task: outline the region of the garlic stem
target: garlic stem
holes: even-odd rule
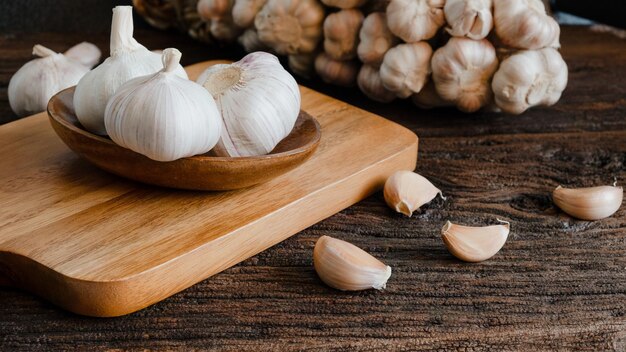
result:
[[[35,55],[42,58],[50,56],[57,54],[57,53],[50,49],[39,44],[36,44],[33,48],[33,55]]]
[[[162,56],[162,60],[164,67],[163,72],[171,73],[177,69],[182,55],[180,51],[174,48],[169,48],[164,50]]]
[[[110,55],[113,57],[118,56],[119,54],[138,49],[141,45],[133,38],[133,33],[134,29],[132,13],[132,6],[116,6],[113,10],[113,15],[110,42]]]

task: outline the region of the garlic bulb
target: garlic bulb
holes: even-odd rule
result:
[[[392,34],[387,25],[387,19],[384,12],[376,12],[369,14],[364,20],[359,35],[360,42],[357,48],[357,53],[360,60],[365,64],[376,66],[380,66],[383,60],[385,53],[398,42],[398,39]]]
[[[218,109],[211,95],[204,89],[192,81],[175,74],[181,55],[178,50],[169,48],[163,51],[163,69],[156,73],[136,78],[122,85],[112,97],[107,105],[104,119],[107,132],[113,141],[119,145],[158,161],[170,161],[208,152],[218,141],[222,127]]]
[[[314,62],[316,57],[316,53],[309,53],[305,54],[288,55],[288,65],[291,71],[296,74],[302,77],[310,78],[313,72],[314,68]]]
[[[491,43],[484,39],[478,41],[465,38],[452,37],[444,47],[438,49],[433,55],[431,65],[433,73],[432,77],[438,94],[445,100],[453,102],[463,112],[474,112],[484,106],[488,105],[492,98],[491,85],[491,79],[498,66],[498,62],[495,50]]]
[[[242,28],[249,28],[253,26],[255,18],[257,14],[265,4],[268,0],[234,0],[234,5],[232,9],[232,16],[234,23],[238,26]]]
[[[402,39],[406,42],[411,43],[429,39],[435,36],[438,30],[445,22],[443,7],[446,0],[391,0],[387,8],[387,21],[391,32]]]
[[[485,38],[489,33],[493,27],[493,18],[491,9],[493,5],[491,0],[446,0],[444,8],[444,12],[446,20],[449,25],[447,30],[452,36],[465,37],[472,39],[479,40]]]
[[[488,259],[494,256],[503,247],[507,240],[510,229],[510,224],[504,221],[500,221],[504,224],[481,227],[472,227],[452,224],[449,220],[442,228],[442,238],[449,252],[459,259],[468,262],[480,262]]]
[[[333,7],[344,9],[348,9],[355,8],[359,7],[363,5],[368,1],[366,0],[321,0],[324,4],[328,6]]]
[[[288,55],[312,53],[316,48],[322,36],[322,23],[324,19],[324,10],[321,4],[316,0],[269,0],[255,18],[255,25],[260,39],[281,55]]]
[[[379,69],[371,65],[363,65],[361,68],[357,77],[357,84],[362,92],[371,99],[379,102],[386,103],[393,101],[396,97],[395,93],[390,91],[383,85]]]
[[[133,37],[132,6],[118,6],[113,9],[110,49],[111,55],[100,65],[85,75],[78,83],[74,95],[74,104],[77,117],[81,124],[90,132],[102,135],[106,134],[104,123],[104,112],[109,99],[121,85],[133,78],[157,72],[162,68],[161,56],[150,51],[136,41]],[[186,78],[188,77],[180,64],[175,70],[176,75]]]
[[[568,214],[579,219],[586,220],[599,220],[613,215],[621,206],[623,199],[623,188],[615,186],[603,186],[575,189],[570,189],[559,186],[554,190],[552,195],[555,204],[562,210]]]
[[[430,62],[432,55],[432,49],[428,43],[424,42],[401,44],[392,48],[385,54],[383,62],[380,68],[380,74],[383,85],[389,90],[395,93],[399,98],[406,98],[422,89],[428,80],[430,73]]]
[[[231,42],[236,40],[238,36],[242,33],[242,29],[235,25],[233,21],[232,17],[222,17],[224,18],[215,19],[211,20],[209,29],[213,37],[219,40],[226,42]]]
[[[326,53],[322,53],[315,59],[315,70],[324,82],[347,87],[352,86],[356,83],[356,79],[360,66],[356,60],[346,61],[342,61],[331,59]]]
[[[560,28],[557,22],[550,16],[546,12],[545,6],[542,0],[494,0],[494,15],[495,31],[500,40],[506,45],[520,49],[539,49],[547,47],[560,47],[559,40],[560,32]]]
[[[327,236],[323,236],[318,239],[314,248],[313,259],[314,267],[320,278],[323,282],[332,287],[344,291],[353,291],[371,289],[373,288],[379,290],[386,288],[386,284],[391,275],[391,268],[358,247],[350,243]]]
[[[281,65],[275,55],[263,52],[255,52],[248,55],[238,62],[228,65],[215,65],[209,68],[200,75],[197,82],[204,86],[214,97],[221,113],[224,127],[219,141],[213,152],[220,156],[250,156],[267,154],[273,150],[276,145],[290,133],[299,114],[301,98],[299,88],[295,80]]]
[[[442,98],[440,96],[437,92],[432,80],[429,80],[427,84],[417,93],[411,96],[411,100],[414,104],[420,108],[425,109],[430,109],[439,107],[443,107],[454,106],[453,103]]]
[[[443,198],[442,192],[437,188],[428,180],[419,174],[409,171],[397,171],[388,178],[384,186],[384,197],[388,206],[396,211],[409,217],[423,205],[428,203],[434,199],[438,194]]]
[[[197,11],[200,18],[206,21],[231,16],[231,12],[234,4],[234,0],[199,0],[197,4]]]
[[[520,114],[533,106],[549,106],[554,104],[559,100],[568,80],[568,71],[567,66],[558,51],[552,48],[545,48],[537,51],[521,51],[509,57],[503,61],[493,78],[492,86],[496,104],[505,112],[513,114]]]
[[[16,115],[23,116],[45,111],[49,100],[55,94],[76,84],[90,69],[86,66],[63,55],[40,45],[34,45],[33,54],[39,57],[26,63],[11,77],[8,87],[8,98],[11,108]]]
[[[324,50],[332,59],[339,60],[347,60],[355,58],[357,49],[359,32],[364,18],[362,13],[357,9],[350,9],[336,12],[327,16],[324,22]]]
[[[71,59],[80,63],[89,68],[94,67],[99,61],[101,56],[101,52],[97,46],[91,43],[87,42],[82,42],[67,50],[64,54],[67,58]]]
[[[238,43],[243,47],[246,52],[265,51],[271,51],[271,49],[266,45],[258,39],[258,34],[254,28],[249,28],[240,35],[238,39]]]

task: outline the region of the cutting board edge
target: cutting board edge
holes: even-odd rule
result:
[[[263,242],[258,242],[260,235],[249,236],[257,245],[254,250],[243,253],[231,253],[229,260],[214,259],[213,262],[199,260],[216,246],[228,246],[229,241],[241,237],[241,231],[250,231],[261,230],[266,222],[271,223],[274,216],[285,216],[283,209],[291,210],[295,207],[284,207],[258,221],[153,268],[133,276],[113,281],[92,281],[70,277],[44,265],[26,256],[0,249],[0,284],[26,290],[72,312],[83,315],[99,317],[113,317],[129,314],[142,309],[158,302],[220,272],[273,246],[324,219],[354,204],[381,189],[385,179],[394,171],[402,169],[415,169],[417,161],[418,137],[411,132],[415,138],[413,143],[397,153],[329,186],[338,194],[351,194],[342,201],[338,202],[325,211],[323,215],[302,221],[293,221],[293,228],[285,229],[283,234]],[[296,201],[309,203],[307,207],[315,207],[324,199],[314,199],[330,191],[318,191]],[[169,275],[178,282],[161,283],[155,287],[154,283]],[[183,275],[179,271],[189,269],[190,273]],[[357,185],[352,184],[355,177],[359,181]],[[163,291],[157,291],[166,287],[170,289]],[[368,172],[367,177],[360,177]]]

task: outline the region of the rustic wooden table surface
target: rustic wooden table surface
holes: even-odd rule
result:
[[[626,182],[626,40],[580,27],[565,27],[562,34],[563,54],[570,68],[570,83],[560,102],[555,107],[535,109],[519,117],[485,113],[466,115],[453,110],[420,111],[404,101],[385,106],[366,100],[360,93],[307,81],[303,83],[398,122],[415,131],[421,138],[417,171],[426,176],[444,191],[448,199],[434,202],[410,219],[388,210],[379,193],[272,248],[228,270],[135,314],[113,319],[86,318],[67,313],[30,294],[12,288],[0,288],[0,350],[119,349],[156,349],[297,350],[589,350],[626,351],[626,206],[610,219],[594,222],[574,220],[551,205],[550,191],[558,185],[586,186]],[[312,269],[312,248],[318,236],[328,235],[347,240],[374,254],[394,268],[385,292],[340,293],[323,285]],[[494,258],[481,264],[464,264],[447,253],[438,234],[445,220],[481,225],[495,222],[496,217],[512,222],[512,235],[502,251]],[[41,33],[0,37],[0,122],[14,119],[7,102],[6,89],[10,75],[28,60],[33,43],[44,43],[58,51],[87,38],[106,50],[108,35],[55,34]],[[207,47],[178,34],[141,30],[136,37],[150,48],[179,47],[184,54],[184,65],[213,58],[237,58],[242,52],[226,48]]]

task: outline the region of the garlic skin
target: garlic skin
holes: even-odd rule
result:
[[[85,66],[91,68],[95,66],[99,61],[101,57],[101,52],[97,46],[91,43],[87,42],[81,42],[64,52],[65,57],[80,63]]]
[[[446,0],[444,8],[444,12],[446,20],[449,25],[447,30],[450,35],[460,37],[467,37],[471,39],[478,40],[486,38],[493,27],[493,18],[491,10],[493,6],[492,0]]]
[[[455,106],[452,102],[446,100],[440,97],[435,88],[434,84],[431,79],[422,89],[421,91],[411,96],[411,101],[417,106],[422,109],[431,109],[440,107],[444,107]]]
[[[375,12],[368,15],[363,21],[359,35],[359,43],[357,49],[357,53],[360,60],[365,64],[378,67],[382,62],[385,54],[391,47],[395,46],[398,40],[389,29],[387,25],[387,18],[384,12]]]
[[[429,39],[433,37],[445,22],[443,7],[446,0],[391,0],[386,10],[387,16],[387,21],[391,32],[406,42],[411,43]]]
[[[118,6],[113,9],[110,49],[111,55],[100,65],[85,75],[78,83],[74,95],[74,104],[77,117],[81,124],[89,131],[96,134],[105,135],[104,116],[106,105],[109,99],[121,85],[134,78],[157,72],[162,68],[161,55],[151,52],[133,38],[132,6]],[[179,64],[174,72],[181,77],[187,78],[187,74]]]
[[[489,104],[493,97],[491,89],[491,79],[498,67],[498,62],[495,49],[491,43],[485,39],[478,41],[465,38],[452,37],[444,47],[440,48],[434,53],[431,63],[433,80],[438,94],[445,100],[453,102],[459,110],[466,112],[474,112]]]
[[[343,9],[350,9],[359,7],[363,5],[368,1],[366,0],[321,0],[322,3],[328,6]]]
[[[504,44],[517,49],[539,49],[547,47],[552,47],[556,48],[560,47],[559,40],[560,32],[560,28],[557,22],[550,16],[546,12],[545,6],[542,0],[494,0],[494,19],[495,31],[498,37]]]
[[[216,155],[233,157],[263,155],[272,151],[276,145],[290,133],[299,114],[301,99],[299,87],[295,80],[281,65],[275,55],[263,52],[257,52],[246,55],[242,60],[229,65],[214,65],[203,72],[197,80],[215,99],[222,116],[223,125],[221,137],[213,151]]]
[[[68,58],[63,54],[57,53],[40,45],[34,45],[33,54],[39,57],[26,63],[10,79],[7,93],[10,106],[14,113],[19,116],[24,116],[45,111],[49,100],[55,94],[74,85],[88,72],[89,68],[78,62]]]
[[[256,16],[261,9],[265,4],[268,0],[234,0],[234,5],[232,9],[232,16],[234,23],[238,26],[242,28],[249,28],[254,26],[254,21]]]
[[[506,113],[515,114],[521,114],[531,107],[536,106],[550,106],[557,103],[568,83],[568,70],[567,65],[557,50],[552,48],[545,48],[537,51],[521,51],[510,56],[503,61],[493,78],[492,87],[496,104]]]
[[[330,58],[337,60],[347,60],[354,59],[357,54],[357,50],[359,31],[364,18],[360,10],[356,9],[340,10],[327,16],[324,22],[324,49]]]
[[[346,61],[341,61],[332,59],[326,53],[322,53],[315,59],[315,70],[323,81],[333,84],[346,87],[350,87],[355,85],[360,66],[356,60]]]
[[[208,152],[218,141],[221,131],[220,115],[215,102],[207,91],[192,81],[178,76],[175,71],[179,64],[181,54],[178,50],[169,48],[163,51],[163,69],[156,73],[136,78],[122,85],[107,103],[104,120],[107,132],[113,141],[121,146],[142,154],[154,160],[165,162]]]
[[[386,288],[386,284],[391,275],[391,268],[358,247],[350,243],[327,236],[321,236],[315,244],[313,255],[314,267],[321,280],[329,286],[342,291],[354,291],[370,289],[374,289],[381,290]]]
[[[255,24],[259,37],[263,42],[275,50],[278,54],[285,55],[305,54],[314,52],[322,36],[322,23],[324,19],[324,9],[320,3],[316,0],[268,0],[256,17]]]
[[[433,51],[429,44],[425,42],[417,42],[419,43],[400,44],[392,48],[385,54],[383,62],[380,68],[380,74],[383,85],[389,90],[395,93],[399,98],[406,98],[420,91],[428,81],[430,74],[430,62]]]
[[[584,220],[600,220],[612,216],[621,206],[623,199],[623,188],[615,186],[603,186],[574,189],[565,188],[558,186],[553,192],[552,196],[555,204],[566,213],[576,218]]]
[[[385,183],[383,192],[386,203],[392,209],[409,217],[423,205],[429,203],[438,195],[445,199],[442,194],[441,190],[435,187],[432,183],[422,176],[416,173],[409,171],[397,171],[389,177]]]
[[[396,99],[396,94],[390,91],[383,85],[379,70],[377,67],[370,65],[363,65],[360,70],[357,77],[357,84],[362,92],[371,99],[383,103],[388,103]]]
[[[499,252],[506,242],[510,231],[510,225],[507,221],[500,225],[495,225],[483,227],[473,227],[458,225],[452,223],[448,221],[441,230],[442,238],[449,252],[459,259],[468,262],[481,262],[489,259]]]

